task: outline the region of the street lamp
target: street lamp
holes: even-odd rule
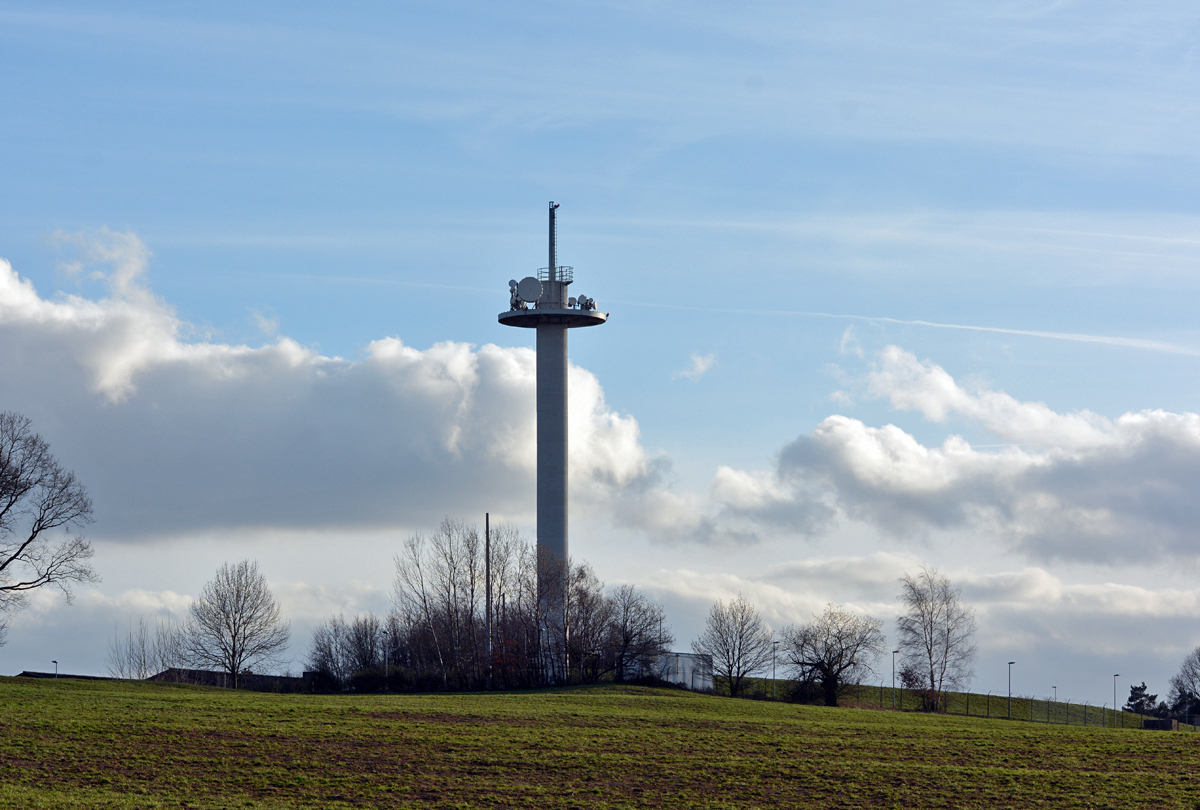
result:
[[[1056,686],[1052,686],[1053,691],[1054,689],[1054,694],[1053,699],[1055,703],[1056,701],[1056,691],[1057,687]]]
[[[895,657],[899,652],[899,650],[892,650],[892,695],[893,711],[896,707],[895,678]]]
[[[55,679],[59,678],[58,677],[58,663],[59,663],[56,659],[51,662],[55,665]]]
[[[774,639],[772,650],[772,699],[776,700],[776,652],[779,641]]]
[[[1116,728],[1117,696],[1117,679],[1119,676],[1119,674],[1114,674],[1113,679],[1114,677],[1114,704],[1113,723],[1113,727]]]
[[[1011,684],[1011,668],[1016,662],[1011,660],[1008,664],[1008,719],[1011,719],[1011,699],[1012,695]]]

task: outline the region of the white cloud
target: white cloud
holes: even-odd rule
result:
[[[70,294],[46,299],[0,259],[0,406],[29,414],[64,463],[76,470],[95,499],[98,519],[92,536],[124,538],[187,534],[214,528],[411,526],[436,522],[441,515],[490,511],[518,518],[532,514],[535,464],[535,356],[529,349],[445,342],[420,351],[393,337],[373,341],[358,362],[322,355],[285,336],[257,347],[186,339],[193,329],[143,284],[149,252],[135,235],[103,231],[88,236],[59,235],[58,239],[78,246],[85,267],[100,266],[109,294],[97,301]],[[570,396],[573,492],[584,502],[605,503],[627,489],[650,489],[654,468],[641,446],[636,421],[607,409],[599,381],[585,369],[569,367]]]
[[[533,509],[535,356],[531,350],[446,342],[420,350],[393,336],[370,342],[361,361],[324,356],[283,335],[259,347],[186,339],[192,328],[143,284],[149,252],[134,235],[103,231],[90,237],[59,236],[79,247],[84,268],[103,267],[109,295],[96,301],[70,294],[46,299],[0,259],[0,345],[0,376],[6,383],[0,407],[26,412],[88,486],[97,503],[97,538],[150,538],[224,529],[375,527],[429,525],[444,515],[483,512],[527,520]],[[1200,415],[1145,411],[1111,419],[1086,411],[1063,414],[979,385],[964,386],[935,364],[889,346],[866,377],[866,393],[938,423],[953,414],[978,424],[1013,446],[994,451],[974,447],[957,435],[928,447],[894,424],[875,427],[835,414],[781,449],[774,470],[742,470],[720,465],[707,495],[672,489],[669,458],[650,458],[641,445],[637,421],[607,408],[600,382],[586,370],[571,366],[572,492],[579,509],[660,539],[739,544],[774,536],[820,536],[853,519],[900,538],[950,530],[976,542],[998,541],[1035,559],[1134,560],[1196,556],[1191,528],[1200,522],[1200,507],[1191,496],[1200,482]],[[696,375],[712,366],[712,357],[694,356]]]
[[[716,358],[714,354],[702,355],[693,352],[690,359],[690,366],[686,369],[674,372],[670,375],[672,379],[686,378],[696,383],[715,363]]]
[[[954,411],[978,423],[1001,438],[1011,442],[1082,450],[1106,445],[1112,442],[1113,425],[1110,420],[1088,411],[1065,414],[1055,413],[1043,403],[1020,402],[1006,393],[980,388],[973,392],[965,390],[943,369],[928,361],[919,361],[914,355],[890,345],[881,352],[880,361],[868,376],[868,386],[870,394],[889,399],[894,408],[905,410],[918,410],[930,421],[943,422]]]
[[[735,536],[759,537],[764,531],[821,535],[848,519],[864,522],[892,536],[925,536],[938,531],[954,531],[970,542],[1001,542],[1035,559],[1065,558],[1106,562],[1198,557],[1193,528],[1200,520],[1200,507],[1192,495],[1200,484],[1200,415],[1147,410],[1110,419],[1087,411],[1060,414],[1041,403],[1022,402],[1000,391],[964,388],[941,367],[890,346],[867,377],[869,394],[888,399],[896,409],[915,410],[934,423],[954,413],[980,425],[1012,445],[992,452],[975,448],[958,435],[948,436],[940,446],[927,446],[894,424],[875,428],[848,416],[833,415],[781,449],[774,471],[750,472],[722,468],[717,471],[708,507],[710,519],[718,529],[736,527]]]

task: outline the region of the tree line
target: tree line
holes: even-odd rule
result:
[[[1139,685],[1131,685],[1129,698],[1123,708],[1126,711],[1162,718],[1174,718],[1187,723],[1196,723],[1200,710],[1200,646],[1185,657],[1178,673],[1171,678],[1169,684],[1170,690],[1165,701],[1160,701],[1157,694],[1150,694],[1144,681]]]
[[[761,615],[741,594],[727,603],[718,599],[709,612],[704,632],[692,644],[695,651],[712,657],[715,675],[726,680],[731,696],[742,694],[748,677],[772,664],[782,664],[790,682],[794,699],[836,706],[849,687],[864,680],[887,650],[882,619],[858,614],[842,605],[830,604],[811,622],[783,627],[778,641]],[[973,675],[976,623],[974,610],[962,600],[961,590],[935,570],[927,569],[900,579],[902,614],[897,617],[902,685],[919,693],[927,710],[935,710],[944,705],[945,693],[965,686]]]
[[[314,630],[306,666],[327,689],[458,690],[529,687],[553,683],[589,683],[605,678],[625,680],[652,675],[653,665],[674,641],[662,607],[628,584],[608,591],[588,564],[539,558],[537,548],[509,524],[494,525],[485,539],[475,526],[447,518],[431,534],[415,533],[406,539],[396,559],[391,611],[385,616],[329,617]],[[489,623],[487,590],[490,579],[491,591]],[[562,616],[548,616],[547,611],[561,609]]]

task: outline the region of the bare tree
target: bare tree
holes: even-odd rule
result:
[[[374,676],[375,672],[384,670],[384,655],[390,654],[387,643],[397,619],[389,619],[387,636],[382,621],[373,614],[357,615],[349,623],[340,615],[319,624],[314,630],[308,657],[308,669],[322,674],[340,688],[347,688],[358,675]]]
[[[1200,710],[1200,647],[1196,647],[1183,661],[1179,672],[1171,678],[1169,698],[1172,710],[1182,714],[1186,723],[1190,721]]]
[[[799,681],[820,682],[826,706],[836,706],[841,692],[847,684],[858,683],[869,673],[884,650],[885,639],[881,631],[882,621],[872,617],[859,615],[838,605],[829,604],[814,622],[801,626],[789,626],[782,632],[786,657]]]
[[[535,551],[536,567],[536,611],[534,615],[538,632],[538,643],[537,650],[542,680],[550,684],[568,682],[571,668],[567,643],[570,635],[568,611],[570,564],[554,552],[539,546]]]
[[[348,627],[348,631],[345,638],[347,662],[351,673],[370,671],[383,666],[383,627],[379,619],[372,614],[354,616]]]
[[[71,584],[97,582],[98,578],[88,562],[94,553],[91,547],[77,532],[91,522],[92,504],[81,484],[53,458],[46,442],[33,432],[29,418],[13,412],[0,412],[0,646],[4,642],[8,622],[12,614],[25,605],[29,591],[47,585],[58,586],[69,602],[72,597]]]
[[[190,604],[190,619],[185,638],[185,653],[194,666],[217,667],[229,674],[236,690],[239,674],[253,666],[277,664],[290,639],[289,625],[282,620],[279,608],[270,593],[264,576],[259,572],[257,563],[245,560],[235,565],[223,564],[212,581],[205,585],[199,599]]]
[[[136,629],[131,623],[123,637],[118,628],[109,644],[107,659],[107,668],[112,677],[130,679],[144,679],[170,668],[181,666],[185,663],[182,650],[182,629],[168,620],[159,620],[152,633],[144,619],[140,617]]]
[[[631,585],[624,585],[617,589],[610,598],[610,618],[605,639],[606,655],[618,681],[624,680],[631,675],[651,674],[653,663],[674,643],[674,638],[666,627],[664,609],[641,594]]]
[[[712,657],[714,674],[727,678],[731,696],[736,697],[741,691],[745,677],[763,668],[772,656],[772,634],[759,612],[740,594],[727,605],[720,599],[713,605],[708,616],[704,632],[691,644],[694,652]]]
[[[605,596],[602,584],[588,563],[571,565],[567,611],[569,632],[568,653],[573,671],[577,672],[580,682],[594,682],[605,668],[602,657],[603,649],[612,618],[612,601]]]
[[[130,625],[123,639],[118,628],[109,644],[107,659],[108,673],[114,678],[129,679],[144,679],[150,675],[152,642],[150,634],[143,619],[139,618],[136,630]]]
[[[308,668],[324,676],[341,688],[345,688],[351,672],[346,655],[348,628],[344,618],[340,615],[320,623],[314,630],[308,657]]]
[[[920,672],[936,706],[940,704],[945,689],[965,687],[973,676],[972,665],[976,651],[974,639],[976,630],[975,610],[963,603],[960,589],[953,587],[949,580],[934,569],[923,568],[916,576],[906,574],[900,581],[902,589],[899,598],[906,612],[897,617],[899,645],[905,664]]]
[[[435,584],[431,579],[425,553],[426,537],[418,533],[411,536],[405,541],[402,551],[395,559],[396,575],[393,600],[395,608],[405,620],[413,633],[427,638],[429,643],[417,644],[420,649],[431,651],[435,656],[443,688],[449,688],[449,673],[442,635],[443,624],[435,593]],[[415,662],[420,670],[425,669],[424,661]]]

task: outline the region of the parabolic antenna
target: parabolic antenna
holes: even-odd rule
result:
[[[522,300],[528,303],[534,303],[539,299],[542,293],[542,283],[535,277],[530,276],[522,279],[517,286],[517,291]]]
[[[518,286],[518,282],[514,279],[510,279],[508,283],[510,290],[515,290]]]

